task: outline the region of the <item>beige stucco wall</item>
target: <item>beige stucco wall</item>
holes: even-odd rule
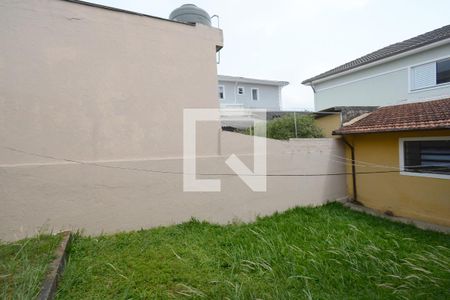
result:
[[[250,221],[259,215],[266,215],[300,205],[319,205],[327,201],[345,197],[345,175],[317,176],[271,176],[267,178],[267,192],[252,192],[238,176],[199,176],[203,178],[221,178],[222,192],[183,192],[182,171],[182,160],[156,158],[145,160],[98,162],[94,164],[79,164],[56,161],[52,164],[0,168],[0,205],[0,240],[15,240],[42,230],[83,229],[86,234],[96,234],[138,229],[183,222],[193,217],[217,223],[226,223],[235,220]],[[273,175],[343,173],[345,168],[335,157],[345,155],[342,145],[335,139],[301,139],[289,141],[268,140],[267,155],[268,173]],[[252,137],[224,132],[221,136],[222,156],[198,158],[198,173],[233,174],[224,162],[230,153],[235,153],[252,169]],[[162,171],[171,173],[155,173],[151,171]]]
[[[182,171],[182,116],[183,108],[218,108],[216,73],[216,47],[222,44],[222,31],[204,26],[191,26],[147,17],[121,13],[57,0],[28,1],[1,1],[0,6],[0,39],[7,42],[0,43],[0,240],[15,240],[42,230],[83,229],[88,234],[138,229],[181,222],[193,217],[214,222],[225,223],[237,218],[245,221],[298,205],[314,205],[345,196],[345,176],[272,176],[268,178],[267,192],[253,192],[236,176],[218,176],[222,181],[222,193],[183,192]],[[268,141],[268,170],[274,175],[295,174],[342,173],[344,167],[335,161],[333,155],[343,155],[342,145],[332,139]],[[252,137],[229,133],[220,134],[218,122],[200,125],[197,136],[198,173],[232,173],[223,161],[232,153],[237,153],[252,168]]]
[[[423,131],[392,133],[355,135],[345,137],[355,147],[356,173],[357,200],[365,205],[381,212],[390,211],[398,216],[411,218],[441,225],[450,226],[450,180],[435,178],[403,175],[396,171],[400,170],[399,157],[399,139],[406,137],[450,136],[450,129],[440,131]],[[353,189],[351,175],[347,177],[348,192],[351,196]],[[351,173],[351,165],[349,160],[347,171]],[[347,148],[347,157],[350,159],[350,152]],[[387,172],[381,173],[370,174],[370,172]]]
[[[60,157],[69,157],[82,160],[137,159],[155,156],[180,156],[182,151],[182,108],[199,107],[206,108],[217,107],[217,86],[216,47],[222,45],[222,30],[201,25],[193,26],[57,0],[7,0],[0,3],[0,51],[0,145],[43,154],[56,154]],[[0,164],[14,164],[44,162],[48,159],[20,155],[0,147]],[[217,126],[204,129],[211,142],[198,145],[201,153],[217,153]]]

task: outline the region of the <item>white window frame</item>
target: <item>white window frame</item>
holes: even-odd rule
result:
[[[245,88],[242,86],[238,86],[236,92],[238,95],[244,95],[245,93]],[[242,89],[242,94],[240,93],[239,92],[240,89]]]
[[[417,89],[412,89],[412,81],[411,83],[412,77],[412,70],[413,68],[421,65],[430,63],[434,62],[436,63],[441,60],[449,59],[450,57],[450,56],[446,56],[440,57],[425,61],[416,64],[410,65],[408,67],[408,93],[414,93],[431,90],[438,89],[450,86],[450,83],[435,84],[435,85],[428,87],[421,88]]]
[[[225,95],[225,86],[223,85],[219,85],[218,87],[219,91],[218,89],[219,95],[219,100],[225,100],[226,96]],[[222,88],[223,92],[222,91],[223,95],[223,98],[220,98],[220,88]]]
[[[409,176],[426,177],[431,178],[446,179],[450,179],[450,175],[443,174],[425,173],[421,173],[404,171],[404,142],[407,141],[422,141],[445,140],[450,140],[450,136],[432,136],[430,137],[422,137],[400,138],[399,141],[399,157],[400,171],[400,175]]]
[[[251,88],[251,100],[254,101],[259,101],[260,99],[259,88]],[[256,99],[253,99],[253,91],[256,90],[256,97],[257,95]]]

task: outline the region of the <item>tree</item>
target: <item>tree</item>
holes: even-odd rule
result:
[[[293,114],[288,114],[278,118],[277,118],[267,122],[267,138],[277,139],[282,140],[287,140],[291,138],[319,138],[323,137],[321,129],[314,124],[314,118],[308,115],[296,116]],[[247,133],[252,135],[255,130],[254,128],[250,128]],[[256,134],[258,135],[258,129],[256,129]]]

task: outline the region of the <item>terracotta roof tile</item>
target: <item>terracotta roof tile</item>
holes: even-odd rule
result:
[[[350,125],[342,127],[332,133],[338,135],[352,134],[369,133],[419,130],[444,129],[450,129],[450,98],[446,99],[421,102],[398,105],[382,107],[376,110],[364,118]]]

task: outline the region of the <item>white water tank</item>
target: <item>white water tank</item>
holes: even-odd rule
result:
[[[185,4],[180,7],[176,9],[170,14],[169,19],[180,22],[189,23],[199,23],[204,25],[211,26],[211,19],[208,13],[204,10],[200,8],[193,4]]]

